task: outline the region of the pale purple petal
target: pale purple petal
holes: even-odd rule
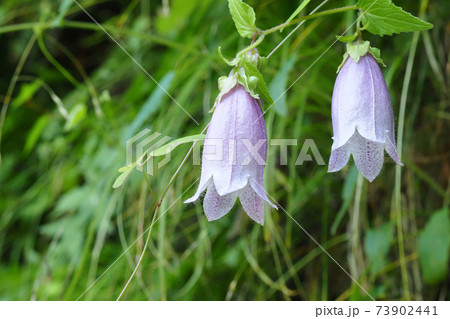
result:
[[[350,154],[352,154],[356,165],[362,175],[371,181],[378,175],[383,165],[384,149],[401,166],[401,162],[395,147],[394,121],[392,107],[388,90],[380,68],[371,54],[365,54],[357,63],[351,58],[347,59],[337,77],[333,93],[332,104],[332,117],[334,138],[329,165],[329,172],[338,171],[344,167],[348,161]]]
[[[375,59],[369,54],[360,58],[358,63],[354,62],[352,58],[348,58],[338,75],[333,93],[332,106],[332,111],[334,138],[333,150],[345,144],[353,134],[356,128],[362,136],[372,141],[383,142],[386,130],[388,131],[393,142],[394,130],[394,125],[392,108],[389,93],[381,71]]]
[[[386,136],[385,147],[386,152],[387,152],[392,159],[398,164],[403,166],[403,164],[401,161],[396,149],[395,145],[391,140],[389,136]]]
[[[384,159],[384,143],[380,143],[371,141],[361,136],[357,130],[352,137],[348,142],[348,146],[353,157],[356,166],[361,174],[367,179],[371,182],[378,176],[382,168]]]
[[[250,180],[250,185],[257,194],[272,207],[276,209],[278,209],[277,206],[272,203],[268,198],[266,194],[266,192],[263,186],[263,181],[262,179],[258,180],[260,181],[253,179]]]
[[[204,210],[207,217],[208,221],[216,220],[222,217],[229,212],[234,205],[238,195],[238,193],[234,192],[226,195],[220,196],[217,192],[212,182],[209,184],[203,203]]]
[[[244,209],[252,219],[262,224],[264,220],[264,201],[276,208],[267,197],[263,185],[263,179],[267,150],[267,135],[266,128],[260,104],[239,84],[222,97],[221,102],[216,105],[205,139],[202,158],[202,170],[200,184],[195,195],[185,202],[194,202],[207,187],[207,191],[204,201],[204,209],[208,220],[215,220],[226,214],[233,206],[238,194],[245,188],[243,203],[245,202]]]
[[[184,203],[191,203],[197,200],[201,194],[206,188],[207,186],[210,182],[211,177],[207,178],[209,179],[203,178],[203,176],[202,174],[199,185],[195,194],[190,198],[184,201]]]
[[[351,154],[348,146],[349,146],[348,141],[347,143],[336,149],[332,150],[329,162],[328,172],[336,172],[340,170],[346,165],[349,160]]]
[[[244,187],[247,183],[249,177],[255,175],[258,170],[263,170],[264,166],[257,163],[253,155],[245,144],[243,140],[247,140],[251,145],[255,146],[261,138],[265,142],[258,150],[258,154],[265,164],[267,144],[267,135],[261,109],[257,102],[241,85],[236,85],[222,100],[216,107],[207,133],[206,140],[222,140],[223,157],[221,161],[214,161],[214,163],[208,163],[208,168],[212,173],[217,191],[221,195],[236,191]],[[245,161],[246,165],[242,165]]]
[[[258,223],[262,225],[264,224],[264,202],[262,198],[256,193],[250,185],[249,185],[239,191],[239,198],[244,210],[251,219]]]

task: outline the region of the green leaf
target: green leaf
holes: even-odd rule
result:
[[[25,83],[21,85],[20,91],[16,98],[15,98],[11,104],[11,107],[15,109],[16,108],[20,107],[30,100],[32,99],[36,92],[40,89],[41,85],[41,81],[35,81],[31,83]]]
[[[50,116],[44,115],[42,115],[35,123],[27,137],[24,149],[25,154],[29,154],[30,152],[33,148],[45,129],[48,125],[51,119]]]
[[[86,117],[87,111],[85,104],[80,103],[80,104],[75,105],[69,112],[67,121],[64,127],[64,131],[68,131],[72,129],[78,124]]]
[[[293,19],[302,11],[311,0],[304,0],[294,12],[286,21],[285,23],[287,23],[291,21]]]
[[[60,4],[59,11],[58,15],[52,23],[51,25],[52,27],[60,25],[64,17],[70,8],[73,3],[73,0],[61,0]]]
[[[151,152],[150,151],[149,157],[156,157],[165,155],[171,152],[178,146],[183,144],[205,139],[205,134],[196,134],[198,135],[193,135],[180,138],[170,142],[162,146]]]
[[[119,175],[115,181],[112,187],[115,188],[116,188],[120,187],[131,173],[133,171],[134,165],[132,168],[131,166],[129,167],[123,171],[122,171],[121,175]]]
[[[355,35],[345,36],[340,36],[338,35],[336,36],[337,40],[342,41],[340,42],[347,43],[352,42],[356,39],[357,35],[358,34],[353,34]]]
[[[165,155],[173,151],[179,145],[187,143],[205,139],[205,134],[198,134],[196,135],[188,136],[174,140],[160,147],[153,151],[148,155],[146,160],[151,157],[156,157]],[[117,178],[113,184],[113,188],[117,188],[120,187],[131,173],[135,167],[139,165],[147,154],[146,152],[140,156],[135,162],[120,168],[118,170],[121,174]]]
[[[365,237],[364,244],[364,249],[367,256],[370,262],[370,269],[373,274],[378,273],[387,262],[386,257],[389,251],[390,246],[393,239],[393,235],[394,231],[393,225],[389,223],[386,223],[381,226],[375,229],[370,229],[367,233]]]
[[[433,214],[422,233],[419,235],[418,244],[418,251],[421,268],[426,282],[430,284],[435,284],[440,282],[446,278],[449,266],[450,234],[450,221],[447,207],[443,208]]]
[[[433,27],[433,25],[416,17],[405,11],[400,7],[394,5],[391,0],[358,0],[357,7],[363,10],[362,20],[364,29],[374,34],[382,36],[385,35],[391,35],[394,33],[409,32],[416,31],[427,30]]]
[[[237,30],[242,37],[252,38],[255,33],[257,29],[255,25],[255,13],[252,7],[245,3],[241,0],[228,0],[229,8],[231,14],[234,22],[236,26]]]
[[[249,62],[242,58],[241,63],[242,67],[243,67],[245,72],[248,77],[254,77],[258,79],[256,87],[256,92],[268,106],[272,105],[273,101],[270,95],[267,85],[264,80],[262,75],[259,71],[255,65]]]

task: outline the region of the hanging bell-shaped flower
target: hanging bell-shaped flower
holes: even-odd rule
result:
[[[235,86],[228,90],[220,99],[215,108],[205,139],[202,157],[202,166],[200,183],[195,195],[184,202],[188,203],[197,200],[203,191],[207,190],[203,202],[204,210],[209,221],[219,219],[230,211],[238,197],[245,211],[250,218],[263,226],[264,220],[264,201],[276,208],[266,196],[263,179],[267,149],[267,135],[265,122],[258,101],[240,84],[235,81]]]
[[[397,164],[402,165],[395,144],[393,111],[387,86],[377,62],[372,54],[368,53],[360,57],[357,63],[352,57],[347,57],[337,77],[334,88],[332,100],[332,119],[334,135],[331,156],[329,162],[329,172],[335,172],[341,170],[347,163],[351,154],[360,173],[370,181],[374,180],[381,170],[384,160],[384,149]]]

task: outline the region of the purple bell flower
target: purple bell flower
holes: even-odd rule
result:
[[[328,172],[335,172],[341,170],[347,163],[351,154],[360,173],[371,183],[380,172],[383,165],[384,149],[397,164],[403,165],[396,150],[395,142],[393,113],[388,89],[378,64],[372,55],[368,53],[355,62],[352,58],[348,57],[338,75],[335,83],[332,100],[333,143]]]
[[[212,221],[220,218],[230,211],[238,197],[245,211],[250,218],[262,225],[264,224],[264,201],[276,208],[266,196],[263,179],[267,149],[267,136],[266,127],[262,112],[257,100],[248,93],[242,85],[237,84],[226,93],[217,104],[207,131],[202,156],[202,168],[199,186],[194,196],[184,202],[189,203],[197,200],[202,192],[207,189],[203,202],[204,209],[208,220]]]

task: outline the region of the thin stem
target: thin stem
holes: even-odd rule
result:
[[[353,277],[357,278],[359,277],[358,256],[359,240],[360,236],[359,232],[360,224],[360,208],[362,192],[363,180],[363,176],[358,172],[357,182],[354,201],[353,213],[351,217],[350,242],[351,249],[350,256],[350,270]]]
[[[128,280],[120,294],[116,300],[117,301],[119,301],[122,296],[133,278],[135,274],[140,266],[144,256],[147,249],[154,223],[160,206],[158,205],[157,205],[153,215],[152,221],[149,229],[145,244],[137,264],[132,274]]]
[[[264,34],[260,34],[260,35],[256,41],[254,42],[248,47],[238,52],[237,56],[238,56],[242,55],[255,48],[262,42],[265,36]]]
[[[261,31],[261,34],[267,35],[290,26],[293,25],[300,23],[300,22],[320,17],[332,14],[337,13],[353,10],[357,10],[358,9],[356,5],[350,5],[352,6],[348,6],[332,9],[327,10],[316,13],[312,13],[306,16],[298,18],[286,23],[284,23],[273,28]]]
[[[408,281],[408,274],[406,266],[405,255],[403,232],[402,204],[401,201],[401,166],[397,164],[395,172],[395,185],[394,190],[395,206],[397,233],[397,239],[399,254],[401,268],[402,282],[405,300],[410,300],[411,298]],[[400,104],[399,119],[397,137],[397,150],[400,155],[402,154],[403,142],[404,121],[405,117],[407,96],[409,87],[414,59],[419,37],[419,33],[417,31],[413,36],[411,47],[408,58],[403,84]]]
[[[402,202],[401,204],[401,180],[402,166],[398,165],[397,164],[395,172],[394,200],[397,231],[397,238],[398,246],[403,289],[404,293],[404,299],[411,300],[411,295],[408,280],[408,274],[406,264],[403,231]],[[420,33],[419,32],[415,32],[412,37],[411,46],[409,53],[402,89],[400,104],[397,138],[397,151],[400,156],[402,155],[404,126],[407,99],[413,66]],[[422,17],[428,5],[428,0],[422,0],[419,12],[419,17]]]
[[[287,41],[288,38],[301,27],[301,25],[307,21],[305,20],[303,20],[277,45],[270,53],[267,57],[268,60],[272,54],[286,41]],[[328,0],[323,0],[325,1],[321,2],[314,10],[313,9],[309,15],[310,16],[312,15],[321,8],[324,4],[328,2]]]
[[[361,20],[362,14],[360,14],[357,19],[356,29],[356,33],[358,36],[358,42],[362,42],[362,35],[361,30],[362,32],[361,25]],[[361,10],[360,11],[361,13]]]
[[[4,123],[6,118],[6,114],[11,100],[12,99],[12,95],[22,69],[37,38],[37,34],[33,34],[28,42],[20,59],[17,65],[10,83],[4,100],[0,114],[0,165],[1,167],[2,159],[1,152],[2,134]]]
[[[95,23],[89,22],[77,21],[63,20],[59,25],[53,26],[48,22],[30,22],[10,25],[2,26],[0,28],[0,34],[28,30],[37,29],[42,32],[48,29],[70,28],[97,31],[101,30]],[[198,55],[203,55],[205,54],[191,46],[187,46],[162,37],[134,31],[130,29],[118,27],[106,24],[102,24],[103,28],[117,36],[120,35],[125,35],[135,37],[141,39],[188,52]]]
[[[163,193],[159,202],[159,206],[160,205],[170,187],[173,182],[181,169],[183,167],[189,156],[192,152],[195,146],[198,142],[199,141],[194,141],[193,145],[191,147],[185,157],[176,171],[169,182],[169,183]],[[202,134],[206,131],[209,126],[209,123],[208,123],[201,133]]]
[[[145,172],[145,168],[143,167],[144,165],[141,166],[141,167],[143,171],[144,177],[147,183],[147,185],[148,187],[155,204],[158,208],[159,204],[158,200],[157,202],[156,196],[155,196],[149,181],[147,174]]]
[[[192,152],[195,146],[198,142],[198,140],[193,142],[193,144],[189,150],[185,157],[171,178],[161,197],[159,201],[156,200],[156,197],[153,192],[149,182],[148,177],[143,167],[143,173],[150,191],[155,202],[156,206],[152,219],[151,224],[148,230],[148,234],[138,262],[130,277],[116,300],[118,302],[126,290],[129,284],[133,278],[140,266],[148,246],[150,240],[151,234],[152,229],[156,219],[157,214],[162,202],[166,195],[172,184],[179,172],[186,162],[189,156]],[[208,127],[209,123],[203,130],[201,133],[202,135]]]

